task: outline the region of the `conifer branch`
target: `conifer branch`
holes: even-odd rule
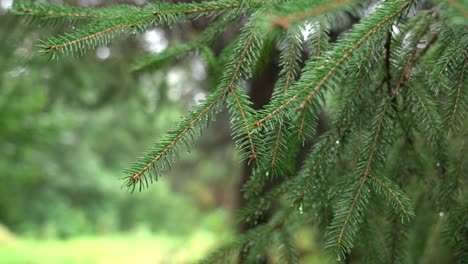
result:
[[[283,92],[287,92],[294,74],[295,68],[293,63],[296,57],[295,55],[296,48],[294,39],[293,39],[290,44],[291,46],[289,51],[289,55],[288,63],[286,69],[285,83],[284,85]],[[275,142],[274,144],[273,153],[271,161],[271,166],[274,168],[276,165],[279,151],[280,141],[282,136],[283,126],[283,122],[281,122],[278,129]],[[281,119],[283,120],[284,118],[284,114]]]
[[[321,57],[324,53],[326,51],[330,49],[330,42],[328,34],[329,34],[327,28],[324,24],[323,19],[319,17],[315,20],[314,20],[310,23],[312,27],[311,31],[312,35],[313,36],[309,36],[309,44],[308,46],[310,51],[310,55],[316,58]]]
[[[374,181],[378,184],[390,194],[392,198],[396,201],[399,206],[400,210],[401,210],[406,218],[410,218],[409,211],[409,209],[402,203],[404,203],[398,196],[394,191],[393,189],[388,186],[388,184],[387,184],[381,180],[371,175],[368,175],[369,178]]]
[[[347,215],[344,221],[343,226],[340,231],[337,242],[337,246],[339,249],[342,245],[342,242],[344,234],[351,218],[351,216],[356,205],[356,203],[361,195],[363,188],[365,185],[368,176],[367,174],[362,177],[362,178],[358,189],[356,194],[353,199]]]
[[[203,118],[218,105],[219,105],[226,95],[226,90],[222,93],[214,93],[204,102],[208,102],[191,118],[187,117],[187,120],[191,120],[186,125],[182,125],[182,129],[177,129],[181,132],[173,131],[174,137],[169,140],[166,144],[162,143],[155,149],[162,149],[159,151],[155,151],[155,153],[150,153],[150,159],[148,162],[148,158],[144,159],[135,165],[144,164],[144,166],[140,169],[133,170],[128,171],[132,173],[130,178],[127,187],[134,186],[136,182],[140,182],[143,175],[147,173],[149,169],[156,167],[158,162],[159,162],[171,153],[183,139],[186,135],[190,133]]]
[[[385,103],[383,111],[382,111],[375,135],[372,145],[370,149],[370,154],[367,160],[367,163],[365,171],[363,176],[367,178],[370,174],[371,169],[373,162],[375,153],[377,149],[377,146],[381,131],[383,129],[383,125],[384,119],[385,118],[388,107],[392,104],[388,100],[387,103]]]
[[[254,25],[246,41],[242,50],[235,69],[229,82],[226,89],[235,100],[235,104],[240,114],[242,121],[241,127],[243,126],[246,134],[250,149],[250,154],[249,159],[253,160],[255,165],[258,165],[258,160],[256,148],[252,135],[252,133],[248,119],[247,112],[244,108],[247,107],[247,104],[241,102],[239,97],[238,90],[234,86],[237,80],[248,53],[251,48],[256,36],[256,33],[258,29],[257,25]]]
[[[152,26],[163,23],[170,24],[191,16],[204,14],[217,13],[237,8],[237,9],[245,7],[234,1],[227,0],[225,1],[217,1],[198,3],[188,3],[174,4],[160,3],[155,5],[151,4],[144,8],[128,8],[127,13],[123,14],[119,17],[114,19],[103,20],[99,23],[84,28],[73,33],[47,39],[42,46],[45,53],[63,50],[74,51],[74,49],[67,49],[67,47],[77,47],[83,54],[85,46],[88,48],[96,46],[96,43],[101,44],[105,44],[113,37],[122,33],[126,30],[137,31],[145,30],[148,26]],[[102,37],[108,35],[103,42],[95,41],[95,39],[104,38]],[[250,7],[258,5],[258,3],[252,3]],[[56,15],[60,14],[59,11]]]
[[[250,148],[251,155],[248,157],[253,160],[255,165],[258,166],[258,159],[256,149],[256,147],[252,136],[252,132],[250,128],[250,124],[248,121],[247,113],[237,94],[238,92],[233,86],[229,86],[230,92],[230,96],[231,94],[234,98],[236,104],[241,116],[248,140]]]
[[[210,12],[214,11],[231,9],[235,8],[239,8],[241,5],[237,3],[227,4],[229,3],[223,4],[223,3],[219,5],[218,5],[202,7],[197,7],[191,8],[184,10],[157,10],[153,11],[153,15],[156,16],[174,14],[188,14],[201,13]]]
[[[305,193],[309,190],[314,176],[316,175],[319,168],[326,155],[333,145],[345,122],[348,113],[355,102],[354,101],[356,97],[359,93],[364,84],[366,79],[366,75],[363,75],[358,85],[355,89],[350,99],[346,105],[339,118],[338,121],[334,127],[334,132],[329,136],[327,141],[322,149],[311,170],[308,174],[305,181],[300,185],[302,186],[298,196],[295,200],[295,204],[301,204],[304,198]]]
[[[246,196],[258,194],[261,190],[268,177],[283,176],[287,168],[287,161],[288,155],[295,151],[291,146],[297,143],[290,141],[292,133],[290,129],[292,126],[288,117],[282,115],[278,121],[280,126],[276,129],[269,130],[265,129],[265,134],[261,140],[265,143],[265,147],[259,152],[259,156],[263,157],[260,162],[260,167],[254,175],[243,187]],[[288,91],[294,81],[300,69],[299,63],[303,49],[302,45],[303,41],[300,35],[300,27],[295,27],[290,29],[279,42],[280,55],[280,59],[279,63],[282,67],[278,80],[275,85],[272,98],[281,96]]]
[[[306,113],[305,111],[302,111],[300,120],[301,120],[300,122],[298,134],[300,138],[301,136],[303,139],[305,132],[303,131],[305,131]]]
[[[55,58],[59,51],[61,54],[78,52],[82,54],[88,49],[100,45],[105,45],[114,37],[125,33],[151,18],[151,15],[143,16],[135,16],[131,14],[127,17],[120,19],[109,20],[87,26],[83,29],[74,31],[72,34],[67,34],[60,36],[48,38],[40,45],[42,54],[51,54],[51,58]]]
[[[321,151],[317,158],[314,158],[314,165],[306,165],[306,168],[312,168],[306,175],[305,177],[300,178],[300,189],[299,194],[295,199],[295,204],[302,204],[305,194],[310,189],[314,176],[318,174],[318,171],[322,163],[325,159],[340,133],[347,122],[345,121],[354,118],[349,116],[353,106],[359,105],[358,97],[361,96],[362,90],[368,80],[367,73],[361,72],[361,67],[363,67],[365,63],[371,61],[370,57],[375,48],[370,46],[367,52],[357,64],[355,68],[355,74],[350,74],[350,76],[353,80],[357,78],[357,83],[354,88],[345,105],[339,112],[339,116],[333,123],[333,130],[327,133],[326,136],[328,139],[324,146],[319,144],[318,145]],[[315,156],[314,151],[310,155]],[[357,145],[359,147],[359,140]]]
[[[460,74],[461,74],[459,81],[456,87],[456,92],[455,101],[453,105],[453,109],[451,113],[448,127],[452,129],[455,125],[456,117],[458,113],[457,111],[461,111],[457,108],[459,108],[462,90],[465,84],[465,69],[468,62],[468,58],[465,58],[463,65],[463,67]]]
[[[244,67],[248,67],[247,56],[252,56],[252,45],[259,46],[260,38],[256,36],[258,27],[254,25],[247,31],[248,35],[247,39],[244,43],[240,38],[239,46],[243,46],[238,55],[234,52],[232,56],[234,60],[230,61],[226,67],[230,70],[226,70],[224,76],[215,93],[210,96],[196,113],[187,119],[188,124],[183,126],[175,133],[173,138],[165,145],[158,148],[160,150],[149,154],[146,159],[139,163],[143,167],[134,171],[128,184],[131,185],[141,180],[141,176],[145,174],[150,168],[154,168],[159,161],[170,153],[178,143],[183,139],[185,135],[189,133],[198,122],[224,100],[227,95],[234,100],[234,104],[237,108],[239,112],[232,112],[232,107],[228,104],[232,117],[239,113],[245,126],[250,124],[247,120],[247,112],[245,108],[248,107],[248,102],[238,93],[241,92],[234,87],[241,77],[241,79],[247,77]],[[251,157],[257,164],[257,158],[255,146],[252,137],[252,133],[249,126],[246,127],[246,135],[250,144]]]
[[[409,3],[405,3],[402,7],[390,15],[384,20],[379,23],[369,30],[369,32],[365,35],[351,47],[349,49],[334,65],[320,81],[307,96],[304,101],[300,104],[299,108],[301,109],[305,107],[305,106],[311,99],[335,72],[346,60],[353,52],[357,49],[373,34],[379,29],[387,24],[393,19],[406,9],[409,5]],[[306,90],[310,87],[308,87],[303,90]]]
[[[362,138],[364,122],[364,118],[362,113],[360,113],[359,118],[359,122],[357,134],[357,138],[354,150],[354,154],[353,167],[355,166],[358,160]]]
[[[422,124],[425,124],[424,120],[429,120],[429,130],[427,134],[431,137],[431,143],[437,146],[440,145],[440,118],[436,111],[431,110],[435,108],[432,104],[431,106],[429,101],[424,94],[419,94],[417,90],[410,85],[407,86],[407,88],[417,100],[418,104],[421,108],[423,113]]]
[[[109,8],[86,8],[67,6],[61,6],[49,4],[41,4],[30,2],[14,1],[12,12],[21,15],[34,16],[42,18],[58,18],[81,19],[89,20],[102,19],[115,19],[119,18],[127,12],[131,11],[133,8],[130,6],[121,5],[113,6]]]
[[[458,53],[462,51],[466,51],[466,45],[462,45],[457,49],[454,51],[446,61],[445,63],[439,71],[437,75],[437,77],[435,81],[437,84],[441,78],[444,72],[447,68],[450,63],[458,54]]]
[[[319,83],[315,85],[315,80],[301,88],[299,90],[285,101],[278,106],[273,109],[269,110],[266,116],[253,123],[253,125],[261,127],[265,121],[270,119],[290,105],[303,93],[309,89],[314,85],[315,86],[312,90],[302,102],[299,107],[299,109],[305,108],[305,106],[311,99],[324,85],[330,78],[351,55],[355,51],[378,30],[386,25],[405,10],[406,10],[409,5],[409,2],[406,2],[393,12],[387,16],[381,21],[371,28],[364,34],[360,36],[358,40],[348,48],[346,52],[342,55],[332,64],[329,62],[325,67],[329,68],[329,69],[318,82]],[[361,32],[356,32],[356,35],[360,35]],[[338,55],[341,50],[337,50]],[[336,47],[341,48],[341,45]],[[328,65],[332,65],[331,67]]]
[[[276,88],[280,91],[276,94],[281,95],[286,94],[297,76],[297,73],[299,69],[298,60],[300,57],[302,49],[302,42],[297,35],[298,31],[296,27],[292,30],[290,30],[285,39],[285,46],[282,52],[281,62],[285,65],[282,70],[282,78],[278,82],[279,86]],[[280,119],[279,126],[276,133],[271,161],[270,163],[273,173],[278,166],[278,160],[285,158],[280,155],[288,151],[285,150],[286,146],[284,140],[288,135],[287,126],[290,122],[285,122],[285,117],[283,113]]]
[[[359,176],[360,181],[355,189],[356,182],[352,183],[345,193],[345,198],[339,202],[340,206],[335,213],[334,218],[330,227],[330,237],[327,244],[328,249],[333,247],[337,249],[338,258],[340,259],[351,249],[354,238],[364,217],[364,211],[368,201],[368,192],[363,191],[369,177],[374,169],[373,166],[378,167],[378,161],[376,161],[376,156],[379,148],[384,147],[383,138],[384,127],[389,113],[387,113],[392,101],[387,98],[379,113],[374,127],[371,128],[370,141],[369,148],[365,150],[365,155],[358,167],[354,175]],[[351,197],[351,201],[347,200]]]
[[[330,50],[330,44],[329,40],[328,31],[324,25],[321,18],[318,18],[310,24],[313,26],[311,27],[312,34],[309,38],[308,42],[308,46],[310,54],[312,60],[318,61],[322,55],[325,51]],[[311,120],[311,116],[310,109],[303,109],[300,113],[300,119],[298,131],[298,137],[304,141],[307,138],[312,138],[312,136],[315,132],[313,126],[307,126],[306,123],[315,123],[315,120]]]
[[[411,71],[416,58],[417,52],[417,45],[426,32],[428,28],[431,21],[431,17],[427,14],[423,14],[421,20],[422,25],[418,25],[415,30],[417,31],[415,38],[412,37],[410,47],[411,45],[411,50],[408,55],[405,63],[402,68],[403,69],[401,73],[400,77],[395,87],[392,89],[391,96],[395,97],[398,93],[402,84],[410,78]]]
[[[59,44],[45,45],[44,44],[43,49],[47,50],[53,50],[58,51],[63,48],[77,44],[81,42],[84,42],[114,31],[121,29],[130,25],[130,23],[128,22],[122,22],[117,24],[110,27],[105,28],[93,33],[74,39],[63,42]]]
[[[282,136],[283,124],[280,124],[278,129],[276,138],[274,146],[272,158],[271,162],[271,166],[274,167],[276,166],[277,159],[278,155],[278,153],[281,137]]]

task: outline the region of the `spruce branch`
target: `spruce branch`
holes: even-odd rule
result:
[[[452,99],[453,103],[451,106],[450,117],[447,128],[447,132],[451,130],[458,131],[462,125],[465,117],[464,115],[468,106],[467,97],[465,77],[466,72],[465,69],[468,63],[468,58],[465,58],[462,69],[461,68],[459,79],[454,92],[451,93],[454,99]],[[465,91],[463,94],[463,89]]]
[[[389,117],[391,114],[391,100],[385,98],[383,104],[379,109],[375,122],[368,136],[368,144],[364,144],[364,149],[361,160],[357,164],[356,170],[353,174],[357,179],[348,175],[347,178],[353,179],[353,181],[344,193],[344,197],[338,202],[334,217],[329,229],[329,238],[327,244],[327,248],[336,248],[337,259],[345,258],[345,254],[349,253],[353,245],[353,241],[357,235],[360,223],[362,223],[367,206],[369,197],[369,192],[364,190],[368,190],[367,181],[370,177],[381,165],[383,157],[382,150],[388,143],[388,135],[383,134],[393,132],[388,130],[390,123]]]
[[[250,107],[251,103],[243,92],[235,87],[239,85],[241,81],[251,77],[253,68],[254,59],[259,57],[261,47],[263,46],[263,34],[255,22],[251,25],[248,25],[243,33],[239,36],[238,43],[234,48],[234,51],[231,57],[231,61],[226,64],[227,68],[220,84],[227,83],[226,89],[229,93],[228,108],[231,114],[231,124],[233,127],[234,138],[238,147],[242,150],[247,150],[248,156],[243,156],[244,159],[252,160],[257,167],[258,163],[257,148],[254,138],[253,131],[250,126],[250,120],[254,110]]]
[[[76,53],[83,54],[89,49],[109,43],[111,39],[127,32],[132,27],[147,20],[151,16],[145,16],[147,17],[132,19],[118,19],[100,22],[90,25],[83,29],[74,31],[73,34],[67,34],[46,39],[40,46],[41,50],[41,54],[50,54],[52,59],[56,58],[58,54],[72,54]]]
[[[279,129],[266,131],[263,140],[266,146],[265,151],[259,154],[265,158],[261,165],[262,169],[254,174],[257,174],[243,186],[246,195],[258,194],[267,178],[271,177],[284,175],[286,168],[287,155],[293,142],[290,142],[291,134],[290,128],[293,126],[286,117],[282,116],[280,119]],[[273,93],[273,97],[280,96],[289,90],[291,85],[295,80],[298,74],[300,68],[299,63],[300,57],[302,50],[302,40],[299,34],[300,32],[298,26],[287,32],[284,37],[279,43],[280,49],[280,64],[282,67],[279,80],[276,82]]]
[[[350,121],[355,119],[358,114],[362,124],[362,116],[356,110],[362,102],[364,87],[369,84],[369,75],[372,72],[363,72],[361,67],[371,68],[373,63],[377,62],[379,58],[379,49],[371,45],[367,48],[368,50],[351,68],[356,69],[347,77],[353,81],[344,83],[342,89],[344,94],[345,102],[340,101],[337,113],[336,113],[333,121],[332,130],[328,131],[313,148],[307,159],[307,163],[299,173],[299,177],[297,177],[297,185],[300,186],[300,191],[296,193],[293,199],[295,200],[294,204],[299,205],[303,204],[304,199],[311,190],[312,182],[315,176],[320,173],[320,169],[324,161],[328,161],[331,155],[335,155],[338,150],[334,145],[341,140],[338,139],[343,132]],[[327,141],[323,145],[322,141]],[[353,89],[345,89],[351,87]],[[308,199],[312,201],[315,199]]]
[[[301,95],[312,87],[312,91],[308,93],[304,100],[300,104],[298,108],[304,108],[307,103],[313,98],[331,77],[358,48],[375,33],[380,29],[386,26],[409,7],[409,2],[398,2],[386,3],[389,7],[385,6],[377,9],[373,14],[360,24],[353,31],[348,34],[346,39],[341,39],[334,49],[332,54],[337,54],[333,57],[324,59],[317,62],[309,61],[305,68],[310,69],[313,73],[317,73],[317,77],[313,78],[311,82],[300,81],[296,86],[293,94],[289,94],[285,101],[275,102],[265,110],[265,116],[256,121],[253,125],[261,127],[264,122],[274,117],[279,113],[283,111],[300,97]],[[368,25],[373,25],[370,29]],[[393,12],[387,13],[393,9]],[[312,69],[318,69],[318,72]]]
[[[329,31],[326,25],[326,22],[322,21],[326,18],[318,17],[317,18],[307,23],[310,27],[310,30],[307,42],[310,56],[317,58],[322,56],[326,52],[331,49]]]
[[[116,18],[100,21],[94,24],[64,35],[46,39],[41,46],[43,54],[52,53],[52,58],[56,57],[55,53],[58,51],[62,54],[77,52],[84,53],[87,49],[106,44],[112,39],[125,33],[134,32],[134,33],[143,31],[160,24],[170,24],[187,19],[192,19],[202,15],[216,15],[232,9],[248,8],[249,4],[243,5],[233,0],[225,0],[221,1],[210,1],[199,3],[186,3],[172,4],[166,3],[150,4],[144,8],[128,8],[132,12],[127,12]],[[249,7],[258,5],[258,3],[253,3]],[[57,16],[61,13],[57,11]]]
[[[413,105],[412,112],[414,112],[415,119],[419,121],[418,123],[421,127],[420,129],[423,134],[431,145],[432,145],[437,157],[443,156],[443,151],[442,147],[445,143],[442,136],[441,127],[441,118],[437,110],[437,106],[430,96],[427,91],[416,86],[411,85],[407,85],[406,88],[410,93],[409,97],[411,98],[415,97],[415,101]]]
[[[328,35],[329,33],[327,27],[326,27],[322,17],[318,17],[307,24],[311,25],[310,26],[310,34],[308,37],[307,46],[312,60],[318,60],[324,54],[331,49],[330,40]],[[312,106],[299,112],[299,126],[296,125],[297,135],[302,141],[304,143],[307,138],[312,138],[316,131],[314,127],[306,124],[316,124],[317,115],[310,112],[314,110]]]
[[[210,117],[210,113],[215,114],[226,96],[227,90],[219,92],[215,92],[208,97],[201,105],[197,107],[195,111],[190,112],[188,116],[181,122],[179,124],[176,129],[172,130],[161,142],[156,145],[154,149],[148,152],[145,156],[141,158],[134,164],[133,168],[127,171],[129,175],[126,187],[134,189],[136,184],[140,182],[140,190],[149,185],[146,176],[148,175],[151,181],[157,180],[159,174],[163,171],[168,170],[174,158],[180,149],[185,146],[188,150],[191,141],[200,134],[199,129],[204,120],[207,121]]]
[[[305,105],[310,102],[311,98],[316,94],[337,70],[348,58],[353,52],[357,49],[372,35],[378,30],[382,27],[386,25],[408,7],[409,3],[405,3],[402,7],[391,14],[384,20],[377,24],[372,28],[360,39],[352,46],[349,49],[333,66],[320,81],[312,90],[302,102],[300,103],[299,108],[304,108]],[[306,89],[307,90],[308,86]]]
[[[448,66],[452,61],[457,56],[459,52],[466,51],[467,48],[466,45],[462,45],[456,49],[448,58],[449,59],[446,59],[444,64],[438,72],[435,82],[438,83],[442,76],[446,70]]]
[[[254,24],[246,27],[246,28],[239,38],[238,43],[234,48],[230,61],[225,65],[226,69],[218,87],[216,92],[211,95],[195,112],[187,117],[177,130],[173,131],[170,138],[157,147],[136,164],[135,169],[130,171],[131,175],[130,179],[127,185],[132,187],[136,183],[141,181],[141,179],[151,167],[155,170],[153,178],[156,178],[160,171],[159,167],[162,165],[164,170],[171,164],[164,158],[171,154],[175,153],[174,147],[181,141],[188,145],[187,140],[183,140],[187,134],[194,138],[198,134],[189,134],[197,124],[214,109],[223,102],[226,97],[231,115],[231,123],[235,129],[242,127],[246,130],[237,130],[233,138],[236,138],[241,149],[244,149],[246,136],[250,152],[250,159],[257,163],[256,147],[253,138],[252,132],[249,126],[250,122],[247,119],[252,111],[249,106],[250,102],[235,86],[239,84],[239,81],[246,79],[251,75],[252,61],[251,59],[258,55],[258,51],[262,44],[262,39],[257,26]]]
[[[297,31],[290,31],[287,37],[285,47],[286,50],[283,50],[282,57],[282,63],[284,66],[282,71],[284,80],[278,81],[278,86],[279,93],[286,93],[289,89],[291,84],[297,76],[299,67],[297,58],[300,58],[301,48],[302,42],[297,35]],[[271,161],[271,167],[273,172],[280,173],[275,169],[282,166],[278,166],[278,162],[286,159],[283,157],[279,157],[280,154],[286,152],[287,145],[285,141],[286,125],[284,122],[281,122],[275,136],[274,143],[273,151]],[[284,114],[281,118],[281,120],[284,120]]]
[[[450,81],[448,76],[454,67],[453,65],[462,58],[466,57],[467,44],[467,35],[465,34],[466,28],[462,26],[449,26],[445,24],[442,24],[443,29],[440,37],[439,46],[435,53],[435,60],[432,66],[432,70],[427,79],[427,83],[434,94],[438,96],[441,91],[444,92],[449,85]]]
[[[391,203],[394,210],[396,214],[400,216],[402,222],[407,222],[415,216],[414,209],[410,202],[410,199],[405,195],[403,193],[398,186],[389,179],[383,176],[377,177],[368,174],[368,178],[375,182],[374,187],[379,193],[383,193],[385,198]]]
[[[37,18],[41,20],[58,19],[87,20],[89,21],[96,20],[100,20],[117,19],[129,12],[135,11],[136,7],[124,5],[116,5],[111,7],[97,8],[86,8],[63,5],[44,4],[31,2],[14,1],[12,8],[12,13],[25,16],[26,17]]]
[[[153,15],[156,16],[174,15],[185,14],[185,15],[192,14],[197,14],[216,11],[237,8],[241,7],[241,4],[237,3],[233,1],[216,1],[208,2],[201,3],[177,4],[169,4],[162,2],[157,4],[154,8]]]
[[[239,90],[230,85],[229,87],[230,93],[229,92],[230,98],[235,102],[228,105],[229,106],[237,108],[238,112],[234,110],[231,111],[231,115],[235,117],[232,118],[231,124],[235,125],[239,125],[245,129],[244,135],[247,137],[248,142],[248,146],[250,155],[246,158],[253,161],[255,166],[258,166],[257,146],[256,145],[253,138],[253,132],[250,127],[249,118],[254,114],[250,107],[248,107],[248,100],[244,94],[243,96]],[[244,147],[243,136],[240,134],[236,137],[239,138],[238,144],[242,150]],[[240,121],[240,124],[237,122]]]
[[[318,144],[317,146],[321,147],[320,155],[319,153],[317,157],[313,151],[311,154],[312,159],[314,162],[305,166],[306,170],[302,174],[300,171],[299,175],[305,174],[305,177],[299,177],[297,181],[301,182],[297,185],[301,186],[300,191],[295,196],[295,204],[298,205],[303,204],[304,197],[306,193],[311,191],[311,185],[314,178],[317,174],[322,163],[330,153],[331,148],[333,147],[336,142],[336,138],[337,138],[344,125],[352,106],[356,104],[355,100],[365,83],[367,77],[363,75],[358,85],[355,89],[350,99],[347,103],[343,110],[339,119],[335,122],[333,132],[328,132],[326,135],[327,139],[325,145]]]
[[[403,83],[409,79],[413,68],[413,64],[415,63],[418,49],[417,50],[417,45],[425,34],[429,27],[431,20],[431,16],[426,13],[422,13],[422,15],[416,16],[415,20],[418,22],[416,26],[411,29],[413,29],[409,34],[409,40],[403,39],[403,35],[402,37],[400,45],[405,45],[405,47],[401,47],[401,49],[407,51],[396,55],[400,57],[407,58],[403,65],[397,67],[402,69],[400,73],[400,77],[396,85],[392,88],[391,95],[393,98],[397,95]],[[397,48],[394,48],[393,51],[398,50]],[[405,44],[402,42],[406,40]],[[397,59],[394,60],[398,61]]]

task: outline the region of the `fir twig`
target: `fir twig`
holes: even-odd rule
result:
[[[261,127],[265,121],[269,120],[287,107],[300,97],[300,95],[309,89],[314,86],[312,90],[300,104],[298,108],[304,108],[305,106],[311,99],[324,85],[338,69],[350,56],[356,50],[372,35],[399,15],[409,6],[409,1],[400,6],[397,10],[390,14],[370,29],[365,31],[365,34],[359,34],[364,31],[357,31],[354,35],[361,35],[357,41],[347,48],[347,51],[337,59],[333,58],[335,61],[331,63],[329,62],[325,64],[328,69],[318,82],[318,85],[314,82],[307,84],[292,96],[278,106],[273,109],[269,109],[267,115],[254,123],[253,125]],[[341,50],[337,50],[338,55]],[[342,48],[339,45],[337,47]]]

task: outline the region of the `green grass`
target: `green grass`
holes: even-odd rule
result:
[[[92,237],[77,238],[68,240],[44,240],[17,239],[4,244],[0,244],[0,263],[17,264],[27,264],[44,263],[51,264],[66,263],[113,264],[136,263],[192,263],[201,258],[211,249],[220,238],[212,233],[199,231],[187,238],[177,238],[166,236],[150,236],[140,237],[136,236]]]

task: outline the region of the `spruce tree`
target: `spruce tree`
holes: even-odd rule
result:
[[[131,189],[144,189],[172,166],[181,151],[189,150],[216,114],[226,108],[229,113],[232,136],[243,160],[251,165],[253,175],[241,190],[250,203],[239,212],[239,220],[255,223],[266,210],[274,209],[274,214],[267,223],[258,225],[207,256],[202,263],[225,263],[243,254],[242,260],[251,264],[268,260],[275,263],[299,263],[299,256],[294,237],[296,230],[305,225],[317,225],[316,238],[335,260],[357,263],[421,263],[435,249],[441,261],[464,263],[468,260],[468,249],[467,144],[468,124],[466,120],[468,101],[466,82],[468,55],[467,7],[465,2],[456,0],[440,1],[393,0],[381,1],[337,0],[215,0],[189,3],[154,2],[141,7],[123,5],[95,8],[87,8],[19,1],[14,2],[12,11],[33,22],[67,24],[73,23],[77,29],[55,36],[42,38],[39,52],[55,60],[63,56],[81,55],[114,39],[143,32],[156,26],[196,20],[207,16],[211,22],[202,32],[187,43],[136,59],[131,70],[155,70],[162,62],[194,52],[203,53],[223,69],[212,92],[203,102],[196,106],[163,138],[127,170],[124,185]],[[260,110],[255,110],[245,90],[257,88],[249,86],[249,81],[258,74],[265,60],[273,56],[273,49],[279,50],[278,63],[281,69],[270,102]],[[239,30],[237,37],[215,57],[210,44],[222,35],[228,26]],[[325,133],[317,135],[317,120],[322,112],[330,119],[329,129]],[[349,23],[349,17],[357,18],[350,29],[334,38],[331,33]],[[309,151],[299,167],[295,165],[301,150]],[[277,184],[272,188],[264,189],[272,180]],[[430,226],[437,226],[437,232],[429,234]]]

